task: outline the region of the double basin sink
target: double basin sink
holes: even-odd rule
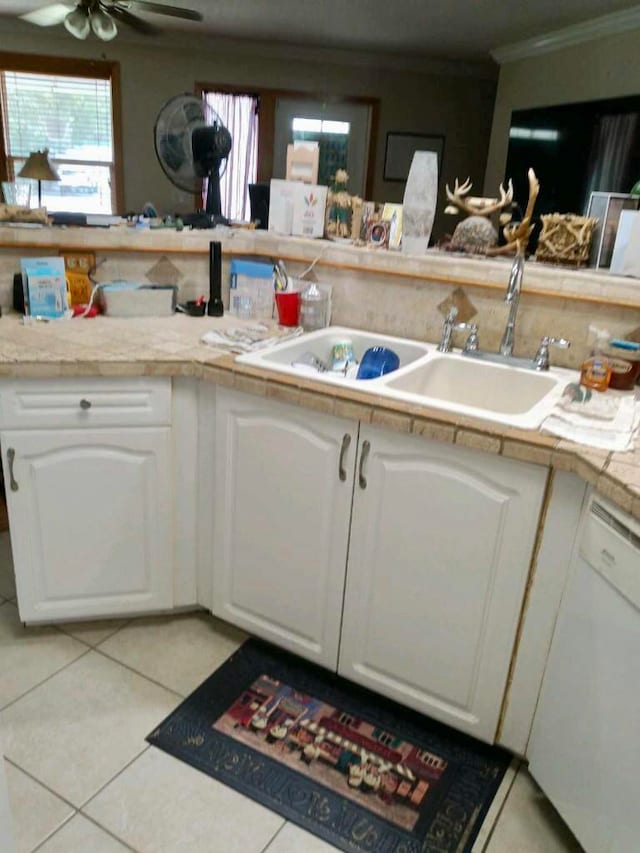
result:
[[[435,345],[343,327],[329,327],[276,345],[271,348],[237,357],[237,362],[292,375],[303,375],[323,383],[338,385],[409,403],[499,422],[511,426],[527,429],[538,428],[561,396],[566,384],[576,378],[570,371],[554,368],[540,372],[512,366],[479,361],[457,353],[439,353]],[[350,340],[358,363],[368,348],[378,346],[389,347],[399,356],[400,365],[397,370],[374,379],[359,379],[331,369],[333,345]]]

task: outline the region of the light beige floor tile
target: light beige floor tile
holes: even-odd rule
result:
[[[12,556],[10,540],[8,531],[5,531],[0,534],[0,596],[9,600],[15,599],[16,593],[15,581]]]
[[[7,782],[17,853],[29,853],[74,814],[74,809],[69,805],[9,763],[5,762]]]
[[[521,765],[521,761],[517,758],[513,758],[493,799],[480,829],[473,844],[471,853],[482,853],[485,849],[488,841],[495,827],[506,800],[509,795]]]
[[[534,782],[527,770],[522,768],[517,776],[487,847],[487,853],[569,853],[576,853],[582,849],[548,800]]]
[[[182,762],[151,747],[107,786],[83,809],[93,819],[137,850],[158,853],[179,853],[183,851],[196,853],[261,853],[285,821],[278,815]]]
[[[23,627],[15,604],[8,602],[0,606],[0,708],[4,707],[87,651],[86,646],[74,639],[50,627]]]
[[[81,805],[146,747],[144,738],[178,703],[178,697],[94,651],[88,653],[0,713],[0,728],[4,728],[6,756],[74,805]]]
[[[128,620],[124,619],[107,619],[82,622],[73,622],[63,624],[56,626],[66,633],[93,647],[97,646],[125,625],[126,625]]]
[[[180,616],[147,618],[134,621],[119,631],[100,645],[100,651],[185,696],[189,694],[230,656],[246,638],[245,634],[205,613],[198,612]]]
[[[52,836],[39,848],[38,853],[126,853],[130,848],[122,844],[91,821],[77,813],[74,817]]]
[[[267,848],[265,853],[331,853],[339,849],[310,833],[291,823],[287,823],[280,831],[275,838]]]

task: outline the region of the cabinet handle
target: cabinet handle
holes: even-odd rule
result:
[[[91,408],[92,404],[89,400],[88,400],[84,398],[80,400],[80,408],[84,410],[87,410]]]
[[[364,466],[370,450],[370,443],[368,440],[364,440],[362,447],[359,469],[359,485],[362,490],[366,489],[367,485],[367,480],[364,474]]]
[[[351,442],[351,436],[347,432],[343,437],[340,453],[339,462],[339,479],[344,482],[347,477],[347,473],[344,464],[346,454]]]
[[[7,453],[7,458],[9,470],[10,483],[10,487],[11,491],[16,492],[19,490],[19,486],[14,476],[14,472],[15,448],[8,448]]]

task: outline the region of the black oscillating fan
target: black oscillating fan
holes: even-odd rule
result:
[[[202,181],[207,180],[207,190],[205,211],[207,215],[206,225],[229,224],[222,215],[220,193],[220,177],[224,172],[232,145],[232,137],[214,109],[194,95],[186,93],[173,97],[162,108],[156,120],[154,131],[155,150],[162,169],[175,186],[187,192],[195,194],[202,192]]]

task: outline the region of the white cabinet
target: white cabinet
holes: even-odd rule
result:
[[[216,473],[214,503],[214,538],[212,610],[214,614],[278,645],[335,670],[337,661],[357,435],[356,423],[220,388],[216,399]]]
[[[59,380],[48,383],[24,381],[13,389],[3,386],[2,426],[2,441],[3,461],[20,616],[24,622],[42,622],[146,612],[170,608],[173,603],[173,534],[171,495],[171,430],[168,425],[123,427],[110,425],[125,420],[129,411],[133,423],[170,422],[170,384],[166,381],[94,380],[90,389],[79,387],[76,381]],[[71,424],[68,428],[48,429],[28,428],[46,418],[47,408],[56,422]]]
[[[354,497],[339,671],[343,675],[484,740],[493,741],[507,677],[546,481],[546,469],[478,452],[363,426],[360,433],[360,462]]]
[[[216,418],[216,468],[212,611],[217,615],[279,645],[335,670],[338,650],[340,674],[487,741],[493,741],[502,702],[548,473],[545,468],[362,425],[356,449],[357,424],[236,392],[219,391]],[[343,481],[338,477],[344,437],[349,443],[343,455]],[[346,591],[341,619],[346,564]]]

